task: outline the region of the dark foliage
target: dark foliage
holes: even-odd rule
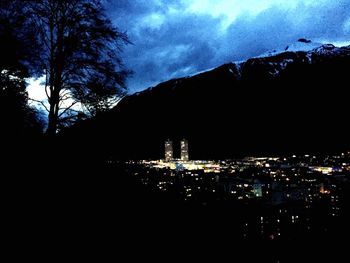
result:
[[[39,138],[43,127],[38,112],[28,105],[28,97],[25,80],[29,75],[35,71],[30,59],[35,53],[30,45],[35,40],[32,36],[32,32],[26,19],[22,5],[15,1],[1,1],[0,6],[0,83],[0,115],[1,129],[0,134],[3,154],[5,158],[2,158],[5,164],[7,159],[17,160],[23,160],[26,156],[25,151],[30,147],[32,141]]]

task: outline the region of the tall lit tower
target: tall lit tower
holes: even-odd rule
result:
[[[172,141],[168,140],[166,141],[165,142],[165,161],[169,162],[170,161],[173,159],[173,146]]]
[[[184,161],[188,161],[189,159],[188,143],[188,140],[184,139],[182,139],[180,144],[181,148],[181,160]]]

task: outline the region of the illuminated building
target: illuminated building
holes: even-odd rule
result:
[[[188,161],[189,159],[188,145],[188,141],[186,139],[182,139],[180,144],[181,148],[181,160],[184,161]]]
[[[263,196],[262,191],[262,185],[260,184],[253,184],[253,189],[252,191],[256,198],[257,197],[261,197]]]
[[[320,172],[323,174],[331,174],[333,172],[333,168],[331,167],[325,167],[317,166],[315,167],[310,167],[311,169],[315,171]]]
[[[173,146],[172,141],[168,140],[166,141],[165,142],[165,161],[169,162],[170,161],[173,159]]]

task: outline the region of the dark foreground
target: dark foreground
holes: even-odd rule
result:
[[[67,256],[73,251],[76,259],[97,257],[98,261],[107,256],[120,259],[126,257],[130,260],[141,258],[142,260],[157,259],[164,261],[175,259],[202,259],[217,260],[228,259],[234,262],[250,262],[254,260],[270,262],[343,262],[341,257],[348,254],[344,246],[349,235],[349,220],[347,208],[343,211],[335,221],[330,222],[325,232],[316,226],[314,231],[300,232],[296,229],[290,229],[290,235],[283,238],[263,238],[253,234],[247,239],[242,238],[242,218],[254,213],[260,207],[230,209],[221,203],[207,206],[186,205],[156,193],[150,192],[126,173],[124,167],[116,166],[107,166],[98,162],[83,162],[75,161],[59,167],[47,166],[38,167],[32,163],[25,163],[28,172],[18,173],[23,167],[13,165],[2,183],[4,228],[8,233],[6,240],[7,246],[20,248],[21,252],[15,251],[14,257],[24,252],[28,257],[40,258],[47,254],[52,258],[68,259],[74,256]],[[349,207],[347,202],[344,207]]]

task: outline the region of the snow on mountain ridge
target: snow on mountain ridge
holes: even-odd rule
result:
[[[297,59],[304,63],[311,64],[318,60],[321,57],[328,56],[326,57],[341,56],[349,56],[350,50],[350,46],[337,47],[332,44],[322,44],[303,41],[298,44],[291,46],[280,52],[274,51],[276,53],[266,53],[260,56],[251,58],[243,61],[235,61],[219,67],[211,68],[194,73],[182,78],[177,78],[168,81],[172,83],[172,87],[174,90],[183,79],[189,78],[212,71],[216,69],[224,66],[229,73],[234,75],[239,80],[242,76],[242,72],[247,64],[250,66],[257,64],[265,64],[269,74],[274,77],[278,75]],[[159,84],[144,90],[146,91],[150,91],[159,86]],[[144,92],[138,92],[134,95],[139,95]]]
[[[279,48],[275,50],[266,52],[258,56],[251,58],[261,58],[272,57],[282,53],[289,52],[299,52],[301,51],[305,52],[309,52],[321,47],[324,46],[322,43],[311,42],[307,41],[301,41],[299,40],[298,42],[294,43],[283,48]],[[230,63],[235,64],[238,72],[239,74],[243,65],[247,60],[242,60],[238,61],[234,61]],[[188,77],[190,77],[204,73],[208,72],[214,69],[216,67],[207,69],[188,75]],[[287,63],[293,62],[289,59],[288,59],[283,62],[281,62],[281,68],[284,69],[289,64]],[[328,45],[327,43],[326,46]]]
[[[296,42],[286,46],[277,48],[271,51],[268,51],[258,56],[256,56],[256,58],[267,57],[275,56],[281,53],[288,52],[297,52],[301,51],[308,52],[312,50],[321,46],[322,46],[322,43],[313,42],[305,41],[300,42],[300,40]]]

